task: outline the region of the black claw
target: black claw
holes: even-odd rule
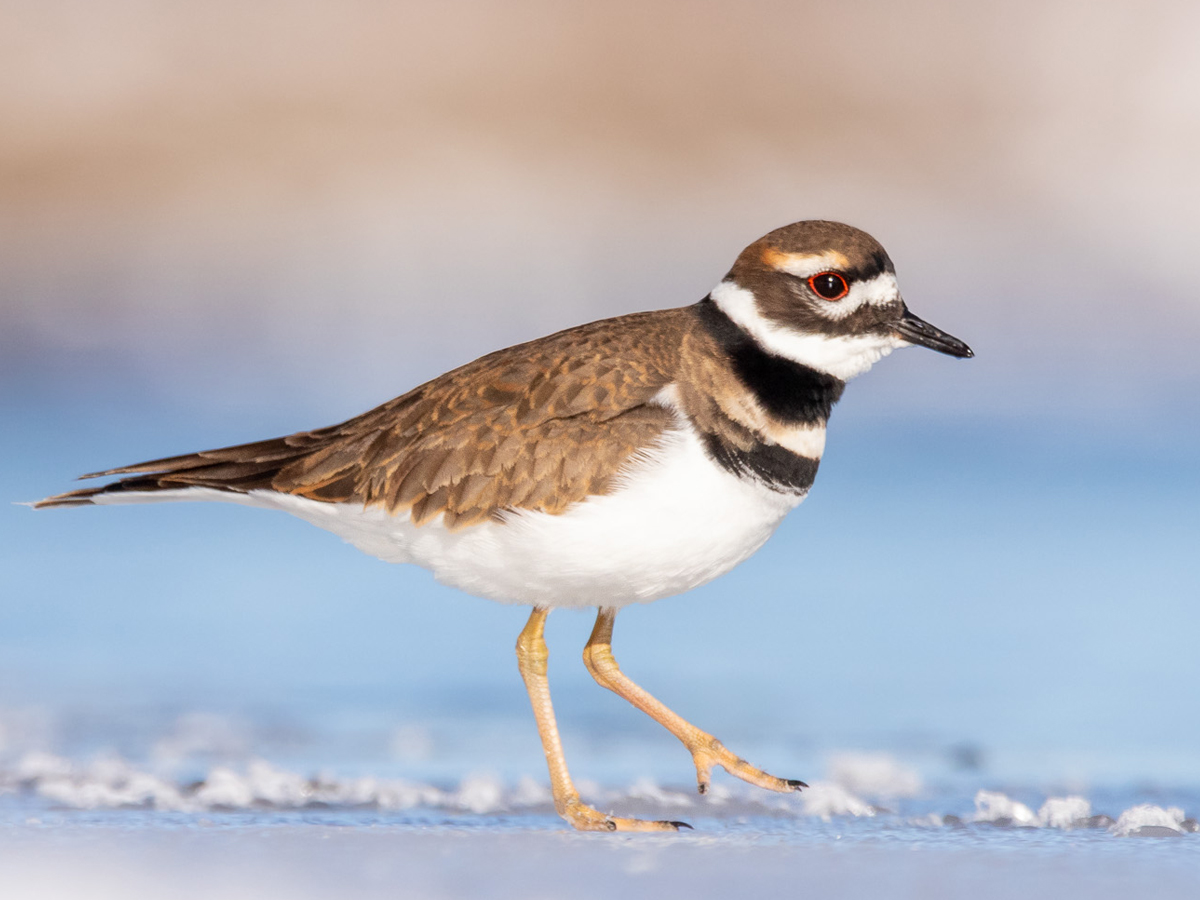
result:
[[[683,829],[694,830],[693,826],[685,822],[679,821],[670,821],[666,824],[672,825],[676,830]]]
[[[709,789],[709,785],[706,783],[702,783],[698,784],[698,793],[702,795],[707,793]]]
[[[608,819],[605,823],[607,830],[612,831],[617,831],[617,825],[615,821]]]
[[[810,786],[803,781],[795,780],[787,780],[787,785],[794,790],[799,791],[804,788],[808,788]]]

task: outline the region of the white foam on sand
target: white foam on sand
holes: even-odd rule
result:
[[[481,815],[525,811],[552,812],[552,796],[544,781],[525,776],[510,787],[492,774],[470,774],[452,789],[397,778],[306,776],[254,759],[243,767],[215,766],[201,782],[183,783],[115,757],[104,757],[83,765],[45,752],[30,752],[9,768],[0,768],[0,792],[21,792],[38,796],[56,806],[80,809],[136,808],[182,812],[300,809],[314,807],[394,811],[432,809]],[[873,760],[869,765],[847,764],[844,756],[838,766],[830,766],[842,779],[817,782],[798,794],[774,795],[746,786],[714,785],[706,798],[667,788],[645,777],[623,788],[605,788],[585,781],[578,784],[585,799],[599,808],[613,810],[629,805],[648,808],[634,814],[747,815],[761,814],[815,817],[827,822],[840,817],[872,817],[886,813],[847,786],[856,783],[864,794],[882,795],[917,789],[912,779],[892,763]],[[1104,828],[1118,836],[1167,836],[1197,831],[1197,824],[1179,808],[1143,804],[1124,810],[1117,820],[1093,814],[1090,802],[1082,796],[1051,796],[1037,810],[999,791],[979,790],[974,797],[975,812],[967,817],[931,812],[905,821],[926,828],[968,824],[1047,829]]]
[[[829,778],[834,782],[853,794],[882,799],[900,798],[917,796],[922,788],[921,780],[916,771],[901,764],[888,753],[843,752],[830,757],[827,767]]]
[[[1119,836],[1161,836],[1185,833],[1185,818],[1183,810],[1177,807],[1164,808],[1150,804],[1142,804],[1123,811],[1116,822],[1109,828],[1110,832]]]
[[[552,807],[552,797],[546,785],[526,775],[510,788],[493,775],[477,774],[464,778],[454,790],[401,779],[368,777],[342,778],[326,773],[311,778],[256,759],[241,767],[215,766],[202,781],[185,785],[117,758],[103,758],[84,765],[47,753],[31,753],[22,758],[12,770],[0,773],[0,789],[25,790],[61,806],[80,809],[139,808],[173,811],[295,809],[313,806],[399,810],[422,808],[464,811],[479,814]],[[666,810],[721,808],[733,802],[754,809],[829,819],[836,816],[873,816],[877,809],[841,785],[831,782],[818,782],[800,794],[779,796],[748,788],[741,790],[716,784],[705,799],[665,787],[646,777],[623,788],[609,789],[587,782],[578,785],[587,801],[609,808],[631,801]]]
[[[1044,801],[1036,814],[1027,805],[1009,798],[1005,793],[981,790],[974,797],[975,811],[971,818],[972,822],[1020,827],[1065,829],[1091,827],[1092,812],[1090,801],[1080,796],[1051,797]]]
[[[1037,818],[1031,809],[1024,804],[1013,800],[1003,793],[984,790],[979,790],[974,798],[975,812],[971,821],[1003,825],[1034,826],[1038,824]]]
[[[38,795],[61,805],[77,808],[149,807],[162,810],[187,810],[193,807],[184,797],[176,784],[152,774],[138,770],[120,759],[103,758],[80,768],[65,760],[45,753],[27,754],[16,767],[15,779],[19,784],[31,786]]]
[[[816,782],[799,794],[803,815],[816,816],[827,822],[834,816],[875,816],[877,809],[853,794],[841,785],[830,782]]]
[[[1091,817],[1091,805],[1087,799],[1077,796],[1051,797],[1044,802],[1037,814],[1038,824],[1044,827],[1067,829],[1079,827],[1086,827]]]

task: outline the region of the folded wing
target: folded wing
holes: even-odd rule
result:
[[[238,494],[269,490],[329,503],[354,503],[398,513],[407,511],[418,526],[440,515],[448,528],[464,527],[519,509],[557,513],[590,495],[607,493],[634,455],[649,449],[673,422],[673,412],[652,401],[671,380],[679,352],[672,310],[603,321],[494,353],[440,377],[343,424],[264,441],[145,462],[91,474],[83,477],[126,476],[108,485],[69,492],[40,501],[38,508],[77,505],[145,498],[145,493],[207,488]]]

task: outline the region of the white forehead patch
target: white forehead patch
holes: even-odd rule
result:
[[[724,281],[709,294],[720,309],[766,351],[844,380],[848,380],[868,370],[873,364],[896,348],[906,343],[897,335],[872,334],[835,336],[799,332],[779,325],[762,316],[753,293],[730,281]]]

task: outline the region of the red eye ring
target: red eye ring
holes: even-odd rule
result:
[[[807,282],[811,290],[821,298],[831,302],[840,300],[846,296],[849,290],[847,279],[838,272],[827,271],[811,276]]]

